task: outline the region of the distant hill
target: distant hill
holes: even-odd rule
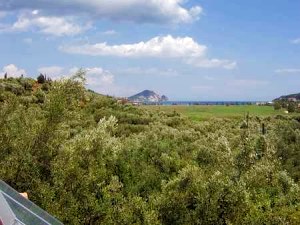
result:
[[[295,100],[300,101],[300,93],[296,93],[298,94],[293,94],[282,96],[273,100],[273,101],[284,100],[291,100],[291,99]]]
[[[161,96],[154,92],[154,91],[149,90],[145,90],[141,92],[128,98],[128,100],[135,102],[156,102],[167,101],[168,99],[165,95]]]

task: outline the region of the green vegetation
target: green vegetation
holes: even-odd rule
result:
[[[236,107],[215,107],[217,118],[212,118],[210,108],[193,107],[184,110],[196,109],[195,117],[202,108],[209,116],[210,120],[201,122],[193,121],[173,110],[165,111],[119,104],[115,99],[99,95],[84,88],[84,74],[81,70],[69,80],[39,82],[24,78],[0,80],[0,178],[19,191],[28,191],[30,199],[66,224],[164,224],[213,224],[300,224],[300,191],[299,187],[300,171],[300,116],[272,116],[271,108],[263,107],[247,106],[247,110]],[[229,118],[236,113],[241,115],[235,119]],[[249,111],[249,116],[243,116]],[[208,117],[199,116],[200,119]]]
[[[248,112],[253,116],[261,116],[263,117],[279,115],[285,115],[284,110],[274,111],[273,107],[271,106],[244,105],[217,106],[213,105],[214,106],[205,106],[201,105],[197,106],[196,105],[192,106],[177,105],[173,106],[159,106],[147,105],[141,107],[152,112],[156,112],[163,111],[167,113],[177,112],[186,116],[193,120],[199,121],[212,119],[217,118],[235,118],[240,119],[244,117]]]
[[[283,109],[289,112],[290,113],[299,113],[300,111],[299,105],[299,101],[293,98],[294,99],[279,99],[275,100],[274,107],[275,110]]]

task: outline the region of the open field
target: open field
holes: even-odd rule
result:
[[[187,116],[193,120],[207,120],[211,118],[240,118],[244,116],[248,111],[251,116],[264,116],[281,115],[285,114],[283,110],[279,110],[275,111],[272,106],[267,106],[245,105],[223,106],[205,106],[201,105],[189,106],[180,105],[168,106],[156,106],[150,105],[152,106],[140,106],[143,108],[149,110],[156,111],[160,111],[171,112],[175,111],[186,116]]]

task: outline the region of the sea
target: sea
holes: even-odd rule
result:
[[[265,101],[166,101],[157,103],[152,102],[144,103],[147,105],[164,105],[168,106],[173,105],[211,105],[251,105],[262,104],[266,104],[269,102]]]

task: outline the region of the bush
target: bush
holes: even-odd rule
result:
[[[280,110],[281,109],[281,105],[280,102],[276,101],[274,104],[274,109],[276,110]]]
[[[47,92],[47,90],[48,92],[50,88],[50,84],[47,82],[43,84],[41,88],[42,90]]]
[[[35,82],[33,79],[29,78],[21,78],[19,82],[24,88],[25,90],[30,91],[31,91],[33,86]]]
[[[5,84],[1,83],[0,84],[0,93],[4,92],[5,90]]]
[[[30,191],[30,199],[67,224],[155,224],[207,224],[299,224],[300,194],[299,184],[300,180],[300,125],[298,117],[286,116],[264,118],[248,117],[246,121],[235,119],[213,119],[203,122],[194,122],[176,113],[149,112],[140,108],[118,104],[116,100],[84,90],[84,84],[78,78],[53,82],[46,93],[37,85],[36,90],[17,95],[13,94],[17,88],[25,88],[23,79],[8,79],[1,83],[0,104],[0,177],[19,191]],[[261,124],[266,124],[269,132],[261,133]]]
[[[289,102],[288,105],[287,109],[289,113],[291,113],[295,112],[297,107],[296,103],[293,102]]]
[[[13,93],[16,95],[20,95],[24,94],[25,90],[21,85],[13,83],[6,83],[5,86],[5,90]]]
[[[44,103],[45,101],[45,93],[41,90],[39,89],[35,94],[34,96],[37,98],[37,103]]]

